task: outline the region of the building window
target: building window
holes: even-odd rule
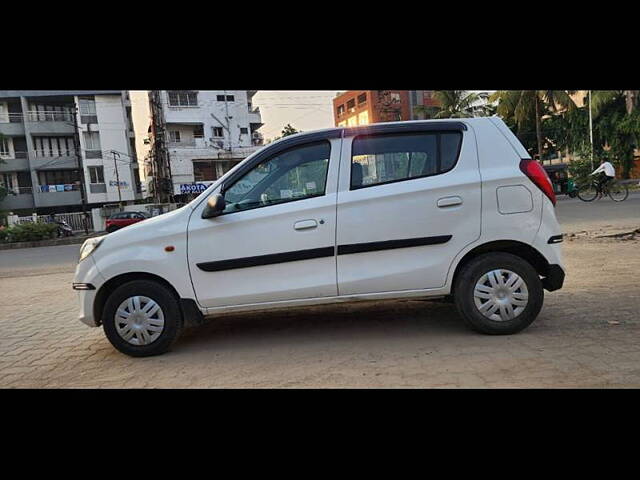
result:
[[[440,174],[451,170],[456,164],[459,154],[462,137],[460,133],[445,133],[435,134],[416,134],[361,136],[355,138],[352,147],[351,189],[355,189]]]
[[[96,108],[95,99],[92,97],[79,97],[79,102],[80,114],[84,116],[96,116]]]
[[[223,128],[221,127],[213,127],[213,137],[220,138],[224,136],[223,133]]]
[[[352,116],[347,119],[347,126],[351,127],[352,126],[357,126],[357,118],[354,114],[354,116]]]
[[[365,92],[357,97],[357,101],[358,105],[361,105],[367,102],[367,96]]]
[[[243,134],[248,134],[248,128],[240,128],[240,133]]]
[[[337,115],[341,115],[345,113],[345,108],[344,104],[337,106]]]
[[[234,102],[235,100],[235,99],[234,95],[226,95],[226,101],[229,102]],[[225,101],[225,95],[217,95],[217,101]]]
[[[62,190],[58,189],[54,190],[50,188],[46,191],[56,191],[77,190],[80,178],[77,170],[53,170],[49,171],[38,171],[39,183],[42,186],[64,186],[68,185],[73,188],[65,188]]]
[[[34,137],[35,154],[39,157],[54,157],[75,155],[74,141],[72,137]]]
[[[169,91],[168,94],[169,102],[169,106],[174,107],[194,107],[198,106],[197,92],[191,91]]]
[[[358,115],[358,125],[368,125],[369,123],[369,116],[368,111],[364,111],[359,114]]]
[[[352,99],[348,101],[346,105],[347,109],[350,110],[355,108],[355,99]]]
[[[103,166],[90,166],[92,167],[88,167],[90,179],[90,183],[95,184],[100,184],[104,183],[104,171]]]
[[[83,132],[85,147],[86,150],[97,151],[101,151],[101,147],[100,136],[99,132]]]
[[[203,138],[204,136],[204,131],[203,126],[201,123],[200,125],[196,125],[194,128],[193,135],[194,138]]]
[[[181,141],[181,136],[179,131],[175,130],[171,131],[169,131],[170,142],[173,143],[180,143]]]
[[[9,155],[9,152],[8,139],[4,137],[0,137],[0,155],[4,155],[5,156]]]
[[[400,95],[399,93],[392,93],[390,94],[391,102],[394,103],[400,103],[401,100]]]

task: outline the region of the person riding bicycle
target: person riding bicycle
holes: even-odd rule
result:
[[[604,186],[612,181],[615,177],[615,169],[613,165],[608,161],[604,161],[595,171],[590,174],[591,176],[599,174],[596,178],[598,185],[599,190],[602,190]]]

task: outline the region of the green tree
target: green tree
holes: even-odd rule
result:
[[[557,113],[560,109],[573,110],[576,106],[570,95],[576,91],[562,90],[502,90],[496,92],[489,97],[490,102],[498,102],[497,114],[502,117],[511,128],[515,128],[516,134],[522,139],[524,132],[530,132],[533,125],[535,127],[536,139],[536,151],[539,157],[542,158],[543,146],[542,117],[548,114]],[[524,143],[531,145],[530,141]]]
[[[606,158],[614,164],[622,169],[622,176],[628,179],[634,160],[634,150],[640,146],[640,112],[637,108],[637,91],[630,91],[619,90],[615,91],[592,91],[592,102],[593,127],[594,141],[594,154],[598,156],[600,160]]]
[[[434,98],[438,101],[439,105],[438,110],[432,118],[468,118],[481,115],[483,114],[482,105],[483,100],[486,100],[486,96],[476,93],[463,90],[455,90],[451,91],[434,91]]]
[[[301,132],[293,127],[289,124],[287,124],[283,129],[281,133],[282,134],[280,138],[296,134]]]

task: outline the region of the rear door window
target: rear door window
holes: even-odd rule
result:
[[[440,132],[432,133],[388,134],[358,136],[353,140],[352,151],[351,189],[356,189],[419,178],[445,173],[454,168],[458,158],[462,139],[462,134],[458,132]]]

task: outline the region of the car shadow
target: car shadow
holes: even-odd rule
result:
[[[314,343],[333,342],[356,337],[395,339],[419,335],[432,336],[445,336],[455,333],[474,333],[467,329],[453,304],[419,299],[394,300],[291,308],[267,311],[226,314],[208,320],[205,325],[186,329],[174,348],[175,352],[192,352],[200,349],[215,350],[219,348],[262,345],[266,348],[279,346],[291,342],[309,342]]]

